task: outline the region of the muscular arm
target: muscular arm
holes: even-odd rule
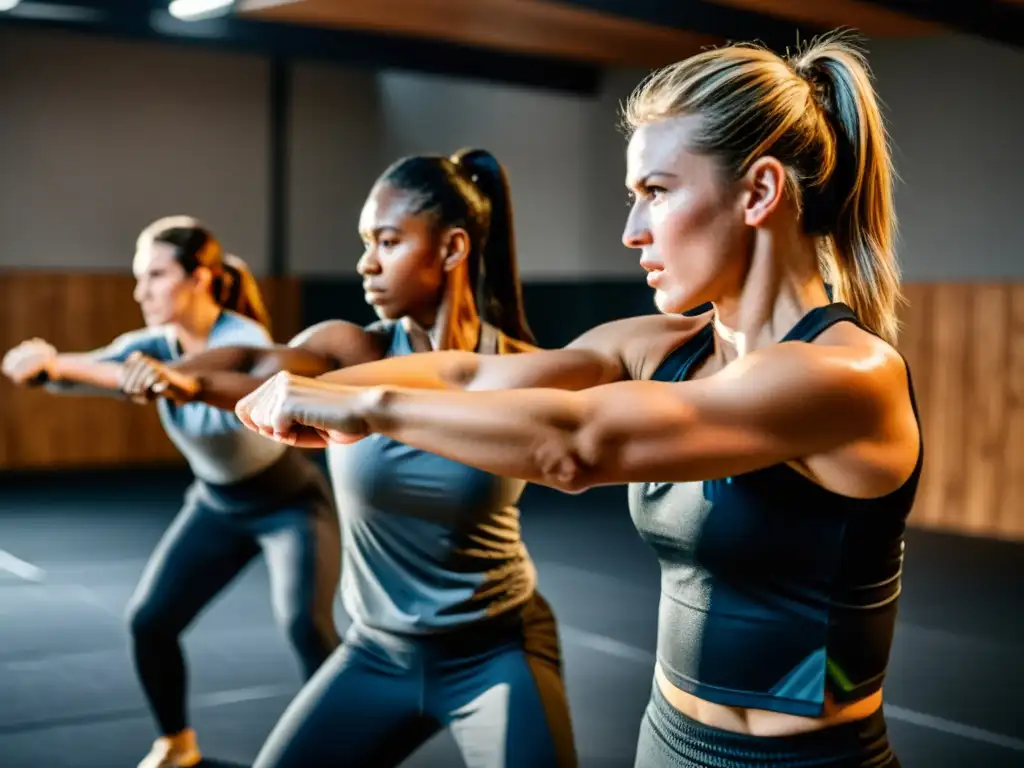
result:
[[[254,390],[267,379],[282,370],[311,378],[347,365],[360,363],[380,353],[373,335],[359,326],[341,321],[329,321],[311,327],[294,338],[289,344],[266,347],[229,346],[213,348],[187,357],[169,366],[175,371],[195,377],[199,388],[192,398],[226,410],[233,410],[237,402]]]
[[[586,333],[564,349],[552,350],[531,349],[520,354],[508,355],[481,354],[462,351],[429,352],[390,358],[330,372],[320,377],[322,382],[351,386],[388,386],[413,389],[461,389],[471,391],[548,387],[567,390],[578,390],[629,378],[626,327],[624,323],[610,323]]]
[[[809,345],[782,345],[769,351],[754,353],[707,379],[678,383],[643,381],[620,382],[576,392],[542,389],[495,392],[447,392],[378,388],[363,396],[359,413],[371,431],[492,473],[577,492],[594,486],[635,482],[680,482],[729,476],[830,451],[857,441],[880,439],[893,433],[893,393],[906,388],[904,371],[898,357],[868,360],[842,349],[815,350]]]

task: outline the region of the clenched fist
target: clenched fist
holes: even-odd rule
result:
[[[23,342],[7,352],[2,360],[2,372],[15,383],[20,385],[45,380],[49,374],[49,366],[58,354],[56,348],[42,339],[34,338]]]
[[[361,416],[368,392],[365,388],[345,387],[287,373],[280,372],[237,403],[235,411],[240,420],[249,428],[269,438],[291,445],[308,448],[324,448],[329,442],[344,443],[356,442],[367,434],[367,424]]]
[[[176,371],[164,364],[139,352],[133,352],[125,362],[121,375],[120,390],[136,402],[147,402],[157,397],[163,397],[178,402],[188,402],[198,393],[200,386],[198,380],[193,376]]]

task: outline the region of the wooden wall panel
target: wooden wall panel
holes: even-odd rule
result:
[[[1024,284],[919,284],[906,287],[907,300],[900,346],[910,365],[921,412],[926,443],[925,467],[917,502],[910,523],[919,527],[1018,540],[1024,539]]]
[[[56,396],[43,391],[14,387],[6,378],[0,377],[0,469],[13,469],[106,466],[124,463],[181,462],[180,456],[163,433],[153,406],[139,406],[112,398]],[[119,274],[49,274],[14,272],[0,275],[0,346],[5,351],[25,338],[42,337],[64,351],[83,351],[104,345],[119,334],[141,326],[141,316],[132,298],[133,277]],[[259,280],[274,321],[274,337],[284,341],[300,329],[300,294],[297,280]]]

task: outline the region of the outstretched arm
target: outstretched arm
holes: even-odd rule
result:
[[[682,384],[647,381],[620,382],[576,392],[547,389],[482,392],[430,391],[387,388],[342,388],[321,383],[281,377],[240,406],[239,417],[264,434],[288,440],[293,424],[304,424],[344,442],[346,434],[373,432],[489,472],[578,492],[594,486],[650,481],[679,482],[729,476],[817,454],[880,435],[891,427],[894,394],[905,390],[905,371],[898,357],[868,362],[847,350],[813,348],[809,345],[781,345],[743,358],[715,376]]]
[[[629,323],[620,321],[606,324],[587,332],[565,348],[556,350],[524,349],[521,354],[481,354],[463,351],[438,351],[389,358],[330,372],[318,378],[323,382],[349,386],[386,386],[415,389],[458,389],[472,391],[543,387],[571,390],[579,390],[629,378]]]
[[[223,347],[210,349],[169,365],[163,374],[175,391],[184,392],[187,400],[204,402],[218,408],[233,410],[238,401],[253,391],[268,378],[281,371],[287,371],[306,376],[316,376],[338,364],[333,356],[299,346],[275,345],[270,347]]]
[[[896,385],[885,388],[899,368],[884,376],[862,368],[841,350],[824,356],[808,347],[798,346],[750,356],[714,377],[683,383],[640,381],[616,383],[579,392],[543,390],[483,393],[426,393],[381,389],[366,397],[364,419],[369,431],[502,475],[507,475],[575,492],[595,486],[639,482],[682,482],[729,476],[825,452],[878,433]]]
[[[312,377],[337,368],[371,359],[378,354],[375,338],[361,327],[343,321],[333,321],[316,325],[299,334],[288,345],[215,347],[186,357],[167,365],[160,365],[148,360],[136,361],[126,388],[141,395],[150,392],[171,391],[178,400],[201,401],[218,408],[233,410],[238,401],[253,391],[274,374],[283,371]]]
[[[45,384],[50,391],[60,393],[120,395],[120,385],[126,359],[135,351],[158,357],[165,356],[167,347],[164,334],[159,330],[144,329],[124,334],[106,347],[84,353],[59,353],[55,347],[40,339],[31,339],[9,350],[4,357],[2,366],[4,374],[17,384]]]
[[[87,390],[103,390],[104,394],[115,395],[119,394],[119,385],[123,364],[99,360],[87,353],[58,353],[46,363],[42,375],[51,390],[83,393]]]

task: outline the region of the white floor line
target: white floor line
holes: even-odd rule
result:
[[[196,695],[191,702],[191,706],[206,708],[229,705],[243,702],[264,700],[274,698],[294,695],[298,689],[294,686],[276,685],[278,686],[253,686],[244,688],[206,693]]]
[[[42,582],[45,578],[46,574],[44,570],[28,562],[23,560],[4,550],[0,549],[0,569],[16,576],[26,581],[37,583]]]
[[[1024,752],[1024,740],[939,717],[906,709],[885,703],[885,714],[889,718],[962,737],[976,741],[987,743],[1018,752]]]
[[[646,665],[653,665],[655,661],[655,655],[650,652],[605,636],[580,630],[560,624],[560,634],[565,641],[624,660]]]

